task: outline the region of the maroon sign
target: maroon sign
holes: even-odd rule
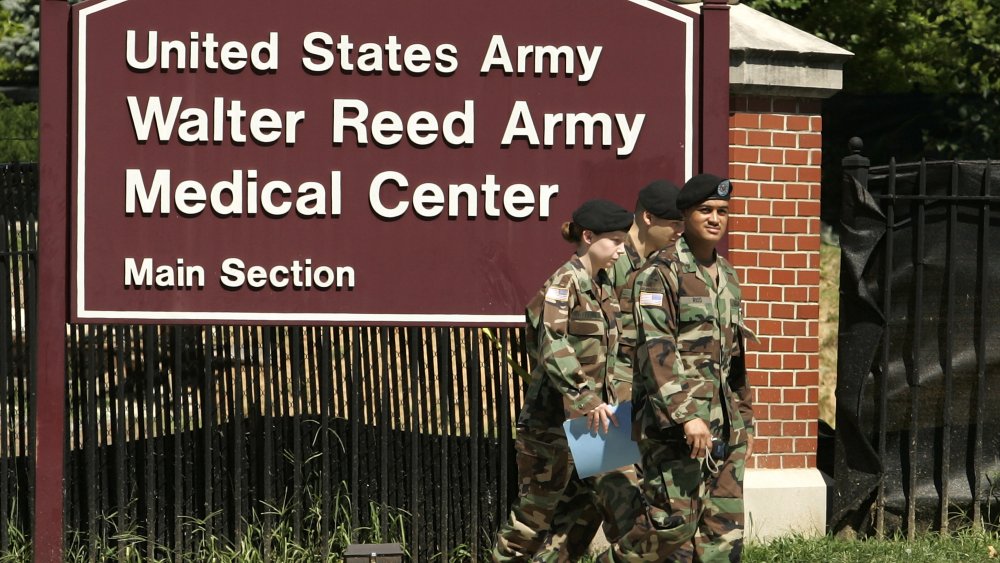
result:
[[[631,207],[638,189],[660,176],[679,183],[692,174],[697,163],[697,15],[662,1],[563,0],[496,2],[385,0],[356,1],[300,0],[279,5],[259,0],[107,0],[74,5],[72,137],[71,305],[73,321],[184,322],[300,322],[497,324],[523,322],[523,304],[573,249],[559,237],[560,226],[583,200],[601,196]]]

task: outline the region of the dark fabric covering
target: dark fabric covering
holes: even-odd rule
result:
[[[831,503],[831,524],[835,525],[851,511],[856,509],[874,490],[882,472],[881,464],[868,438],[871,433],[862,429],[859,418],[864,389],[870,378],[870,370],[875,362],[882,333],[883,317],[873,294],[877,282],[872,279],[872,254],[885,232],[885,217],[868,191],[853,178],[845,176],[841,234],[840,324],[838,344],[838,364],[835,461],[835,486]]]
[[[846,177],[842,213],[841,311],[838,367],[835,484],[831,502],[831,528],[864,526],[880,481],[884,486],[885,532],[906,529],[911,502],[915,529],[934,528],[955,511],[997,519],[997,511],[985,504],[997,495],[992,484],[1000,470],[1000,321],[1000,250],[1000,166],[981,162],[927,163],[925,197],[921,200],[919,164],[899,165],[893,176],[887,167],[871,168],[867,191],[854,179]],[[889,205],[893,205],[892,230],[886,227]],[[922,222],[917,210],[926,201]],[[891,192],[899,197],[892,202],[885,196]],[[983,196],[987,186],[993,201]]]

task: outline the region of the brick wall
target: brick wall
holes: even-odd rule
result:
[[[752,468],[799,468],[816,467],[819,365],[819,292],[821,120],[819,100],[806,99],[735,96],[730,103],[729,175],[736,187],[730,217],[729,256],[742,280],[744,305],[749,327],[758,333],[760,344],[750,344],[747,365],[756,400],[757,437]]]

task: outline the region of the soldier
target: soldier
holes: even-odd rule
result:
[[[642,459],[647,517],[638,519],[635,527],[600,559],[611,561],[740,561],[743,541],[743,479],[745,459],[751,454],[754,424],[750,391],[743,359],[743,338],[754,338],[742,321],[739,283],[732,265],[716,253],[716,246],[725,237],[732,183],[716,176],[701,174],[687,181],[677,201],[685,216],[685,234],[675,247],[658,252],[636,277],[633,295],[638,332],[635,381],[633,437],[638,440]]]
[[[551,277],[527,307],[527,346],[534,365],[532,377],[518,421],[516,444],[520,495],[512,507],[509,521],[499,530],[493,561],[530,561],[545,540],[554,512],[574,469],[562,423],[568,418],[586,416],[591,429],[607,431],[609,424],[619,424],[610,406],[610,380],[618,344],[618,304],[606,270],[620,255],[633,214],[613,203],[601,200],[589,200],[574,212],[572,221],[563,225],[563,238],[577,245],[576,254]],[[620,530],[615,540],[632,526],[636,514],[641,512],[641,494],[632,471],[611,471],[583,480],[595,492],[603,518]]]
[[[622,332],[614,375],[615,389],[619,401],[631,399],[637,328],[634,320],[632,296],[634,282],[638,272],[646,265],[649,257],[659,250],[672,247],[684,232],[685,226],[682,213],[678,206],[679,187],[665,180],[657,180],[641,190],[637,199],[635,220],[624,246],[625,255],[618,259],[612,272],[612,278],[622,311]]]
[[[631,280],[652,253],[675,243],[684,229],[683,216],[676,203],[680,189],[674,184],[665,180],[656,180],[639,191],[635,208],[634,221],[630,228],[624,244],[624,251],[610,271],[611,281],[621,306],[621,332],[610,392],[612,404],[632,400],[632,374],[636,333],[631,304]],[[574,474],[555,512],[548,540],[536,557],[537,561],[561,563],[580,560],[586,553],[602,521],[601,513],[597,508],[593,491]],[[624,531],[613,529],[613,521],[604,532],[607,537],[620,537]]]

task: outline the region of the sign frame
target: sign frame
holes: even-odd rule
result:
[[[41,142],[39,222],[38,297],[37,318],[31,320],[37,328],[36,366],[38,377],[34,396],[35,430],[33,541],[33,560],[38,563],[56,563],[63,560],[64,466],[67,326],[70,321],[70,211],[71,207],[69,155],[71,151],[70,126],[72,20],[70,7],[66,0],[41,0],[41,13],[40,132]],[[703,172],[727,173],[728,166],[729,67],[729,8],[725,0],[705,0],[699,20],[699,97],[693,119],[700,156],[691,173]],[[627,0],[654,6],[660,5],[650,0]]]
[[[88,64],[87,54],[89,19],[131,0],[97,0],[77,6],[79,17],[70,24],[76,26],[70,42],[71,66],[74,71],[71,89],[78,96],[71,110],[72,125],[71,154],[76,162],[70,172],[74,218],[71,222],[70,247],[71,280],[70,303],[71,319],[76,322],[122,322],[176,324],[194,323],[271,324],[301,323],[305,324],[422,325],[464,326],[498,325],[513,326],[523,323],[521,308],[547,273],[548,262],[539,263],[545,273],[535,273],[530,282],[519,283],[517,291],[523,294],[506,305],[503,312],[465,311],[429,311],[377,310],[370,307],[371,297],[366,297],[369,309],[340,309],[334,304],[290,310],[282,307],[264,309],[257,299],[245,298],[255,308],[223,306],[217,301],[210,302],[211,308],[197,305],[184,305],[177,309],[166,309],[159,306],[135,308],[123,303],[124,299],[112,299],[110,303],[121,308],[108,308],[108,299],[93,306],[87,295],[95,286],[105,293],[118,282],[109,270],[94,275],[87,272],[89,256],[95,253],[88,244],[87,140]],[[684,27],[685,52],[682,56],[685,80],[683,120],[684,140],[683,177],[690,177],[706,159],[701,129],[706,72],[700,71],[701,59],[708,55],[702,37],[703,16],[661,0],[620,0],[624,4],[630,4],[674,20]],[[198,292],[175,292],[178,301],[194,303],[205,288],[201,287]],[[729,77],[712,74],[710,82],[715,88]],[[127,298],[137,292],[116,290]],[[719,50],[721,43],[715,40],[710,50]],[[227,295],[214,286],[215,294]],[[157,303],[174,302],[163,298]],[[146,294],[157,295],[153,289]],[[293,294],[288,299],[299,298]]]

